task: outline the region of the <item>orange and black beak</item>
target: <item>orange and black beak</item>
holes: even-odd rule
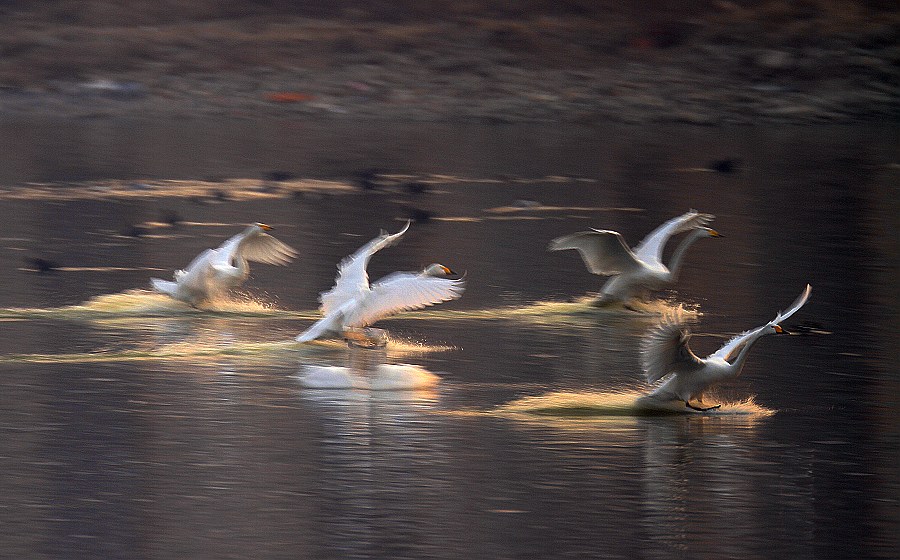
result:
[[[266,224],[260,223],[256,224],[263,230],[266,231],[270,231],[274,229],[270,226]]]
[[[774,329],[776,334],[789,334],[788,331],[784,330],[781,326],[777,324],[773,326]]]
[[[449,268],[445,266],[441,265],[441,267],[444,273],[448,275],[455,275],[455,273]]]
[[[709,235],[712,237],[718,237],[720,238],[725,236],[716,230],[710,228],[709,231]]]

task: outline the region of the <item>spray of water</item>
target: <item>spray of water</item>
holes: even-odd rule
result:
[[[622,390],[607,392],[554,392],[542,395],[524,397],[493,409],[488,413],[509,416],[537,416],[567,418],[599,418],[615,416],[648,416],[673,414],[682,415],[735,416],[768,416],[775,412],[755,403],[752,398],[737,402],[704,402],[708,406],[719,404],[719,408],[703,412],[697,411],[686,407],[683,402],[665,402],[651,401],[645,398],[646,392],[638,390]]]

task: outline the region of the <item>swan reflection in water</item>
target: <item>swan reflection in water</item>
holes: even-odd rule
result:
[[[387,350],[385,346],[360,348],[351,344],[346,351],[345,365],[301,364],[298,379],[302,386],[309,389],[330,390],[410,391],[433,388],[440,380],[438,376],[418,365],[388,363]]]
[[[442,417],[434,413],[438,403],[437,376],[418,365],[386,363],[386,350],[349,347],[344,365],[301,364],[297,377],[300,385],[299,395],[319,436],[321,448],[312,467],[316,480],[316,509],[307,521],[316,531],[329,536],[329,550],[342,558],[380,556],[379,550],[387,557],[429,557],[432,551],[457,548],[462,544],[454,539],[465,533],[455,510],[446,506],[447,496],[454,493],[452,481],[445,474],[453,469],[450,460],[452,452]],[[429,532],[420,529],[429,526],[446,527],[449,531]],[[410,535],[399,540],[397,535]]]

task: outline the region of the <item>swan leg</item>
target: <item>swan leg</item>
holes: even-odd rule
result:
[[[709,407],[699,407],[692,405],[689,401],[685,401],[685,406],[693,410],[703,412],[718,409],[722,406],[720,404]]]
[[[381,329],[369,328],[345,328],[343,331],[343,337],[350,347],[358,347],[370,349],[384,348],[387,344],[387,335],[385,331]]]
[[[602,308],[611,306],[618,302],[618,300],[606,294],[601,294],[595,299],[590,302],[590,305],[593,307]]]

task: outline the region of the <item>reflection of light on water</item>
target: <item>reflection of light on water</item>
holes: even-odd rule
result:
[[[320,319],[321,313],[315,310],[297,311],[278,309],[273,303],[253,294],[233,292],[202,304],[195,308],[152,290],[131,289],[121,292],[96,296],[80,304],[53,308],[14,308],[0,309],[0,319],[39,318],[67,320],[99,320],[111,318],[174,317],[218,315],[251,318],[256,317],[311,320]],[[661,315],[698,316],[699,312],[680,303],[663,300],[630,303],[631,310],[620,305],[600,308],[592,306],[593,297],[587,296],[571,302],[546,301],[532,303],[524,306],[460,310],[423,310],[396,315],[397,320],[460,320],[501,319],[539,324],[562,324],[577,321],[592,321],[598,317],[611,316],[655,317]],[[415,341],[392,338],[389,343],[393,350],[410,352],[423,351],[448,350],[453,347],[426,345]]]
[[[153,267],[125,267],[105,266],[85,267],[61,266],[53,268],[54,271],[63,272],[111,272],[134,271],[163,271],[164,269]],[[26,272],[35,272],[34,268],[20,268],[16,270]]]
[[[57,184],[28,183],[9,190],[0,190],[0,199],[31,200],[73,200],[86,199],[93,200],[116,199],[148,200],[162,198],[182,198],[219,200],[224,196],[231,200],[249,200],[287,198],[299,193],[327,193],[334,194],[359,192],[349,183],[311,179],[278,182],[278,189],[262,189],[258,179],[228,179],[214,182],[190,180],[148,180],[140,182],[141,188],[135,188],[136,183],[132,181],[109,180],[80,183],[67,182],[64,189]]]
[[[403,391],[425,389],[435,386],[440,380],[438,376],[430,372],[421,366],[409,364],[379,364],[370,371],[361,371],[350,367],[310,365],[305,366],[298,377],[301,385],[311,389],[327,389],[336,390],[355,389],[377,391]]]
[[[540,416],[545,417],[580,418],[620,416],[647,416],[669,414],[678,414],[716,416],[768,416],[775,413],[755,403],[752,398],[737,403],[720,403],[710,402],[705,405],[721,404],[720,408],[703,412],[690,409],[680,402],[662,403],[649,402],[644,399],[646,392],[634,390],[624,390],[613,392],[555,392],[542,395],[525,397],[500,406],[489,412],[490,414]]]
[[[242,361],[267,364],[282,355],[291,355],[297,352],[297,344],[292,341],[278,341],[252,343],[240,342],[225,344],[217,343],[187,342],[120,350],[99,350],[95,352],[47,354],[10,354],[0,356],[0,363],[88,363],[185,360],[196,361],[212,360],[227,357]]]
[[[387,345],[383,348],[374,350],[358,349],[359,352],[375,352],[382,351],[391,356],[413,355],[437,352],[443,352],[455,350],[456,348],[452,346],[442,345],[431,345],[421,342],[396,338],[388,335],[387,340]],[[342,339],[334,338],[328,339],[319,339],[307,342],[301,344],[300,347],[320,348],[335,351],[339,350],[344,352],[348,347],[347,342]]]
[[[573,301],[564,302],[556,301],[540,301],[518,307],[508,307],[466,310],[425,310],[399,315],[398,318],[409,319],[438,319],[451,320],[500,319],[517,320],[539,324],[567,323],[576,320],[591,320],[609,315],[619,316],[655,318],[661,315],[675,315],[686,318],[700,316],[698,308],[678,302],[662,299],[645,302],[638,301],[630,302],[627,307],[621,304],[615,304],[602,307],[593,306],[596,295],[588,295]]]
[[[41,318],[71,320],[87,320],[114,317],[161,317],[202,316],[212,314],[246,317],[276,317],[300,319],[312,319],[318,315],[314,312],[294,312],[277,309],[272,303],[260,300],[248,294],[230,294],[205,303],[197,309],[164,295],[149,290],[133,289],[118,293],[96,296],[80,304],[55,308],[12,308],[0,310],[0,317],[9,318]]]
[[[621,212],[643,212],[641,208],[625,207],[600,207],[578,206],[556,206],[536,204],[537,205],[509,206],[496,207],[485,209],[485,212],[492,214],[506,214],[528,212],[542,212],[546,213],[555,212],[608,212],[612,211]]]
[[[288,337],[282,340],[266,341],[244,341],[230,333],[228,317],[162,317],[146,319],[116,317],[97,321],[105,326],[145,331],[128,339],[135,347],[127,348],[102,348],[92,352],[15,354],[0,355],[0,363],[89,363],[154,361],[158,360],[204,362],[227,358],[247,364],[273,365],[304,357],[329,356],[347,353],[347,343],[342,340],[324,340],[301,344]],[[387,346],[379,351],[356,350],[364,355],[371,353],[393,358],[453,350],[447,346],[430,346],[423,343],[389,339]],[[215,324],[199,329],[196,321],[214,320]],[[386,368],[382,374],[387,385],[390,372]],[[21,318],[0,318],[0,320],[24,320]]]

